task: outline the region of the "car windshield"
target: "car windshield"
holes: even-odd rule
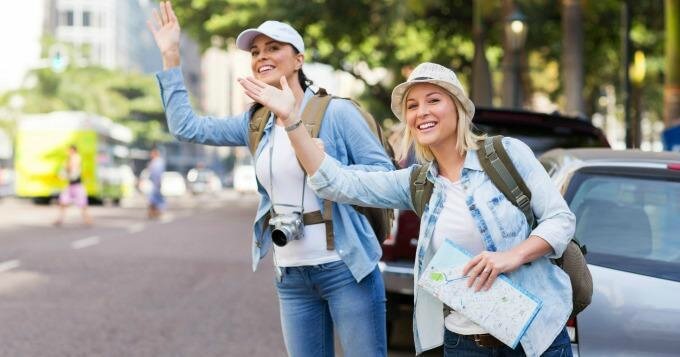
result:
[[[633,269],[631,262],[651,262],[672,264],[677,272],[680,268],[680,187],[680,182],[657,176],[642,176],[638,177],[590,172],[577,174],[572,181],[567,197],[571,197],[570,206],[577,219],[575,237],[586,245],[589,253],[605,255],[620,264],[629,264],[624,270]],[[639,273],[655,274],[655,272],[646,270]],[[647,268],[654,270],[648,263]],[[631,259],[626,263],[627,258]]]

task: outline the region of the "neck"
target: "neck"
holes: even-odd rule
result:
[[[463,166],[465,158],[465,154],[460,154],[457,149],[456,141],[452,140],[449,140],[450,143],[430,147],[438,166],[439,175],[445,177],[451,181],[456,181],[460,178],[462,166]]]

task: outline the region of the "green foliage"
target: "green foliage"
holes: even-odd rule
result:
[[[153,76],[110,70],[98,67],[70,67],[61,73],[56,73],[49,69],[37,69],[29,73],[27,82],[34,85],[9,92],[0,97],[0,105],[5,106],[13,95],[20,95],[24,100],[23,113],[43,113],[62,110],[85,111],[108,117],[131,128],[135,138],[135,145],[149,147],[152,143],[172,140],[165,126],[164,113],[159,96],[158,87]]]

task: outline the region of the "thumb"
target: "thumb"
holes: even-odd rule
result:
[[[285,91],[290,90],[290,88],[288,84],[287,79],[285,76],[281,76],[280,80],[281,88]]]

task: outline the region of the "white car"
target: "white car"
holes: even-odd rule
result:
[[[253,165],[238,165],[234,167],[233,180],[233,185],[235,190],[240,193],[252,193],[257,192],[257,183],[255,174],[255,170]]]

